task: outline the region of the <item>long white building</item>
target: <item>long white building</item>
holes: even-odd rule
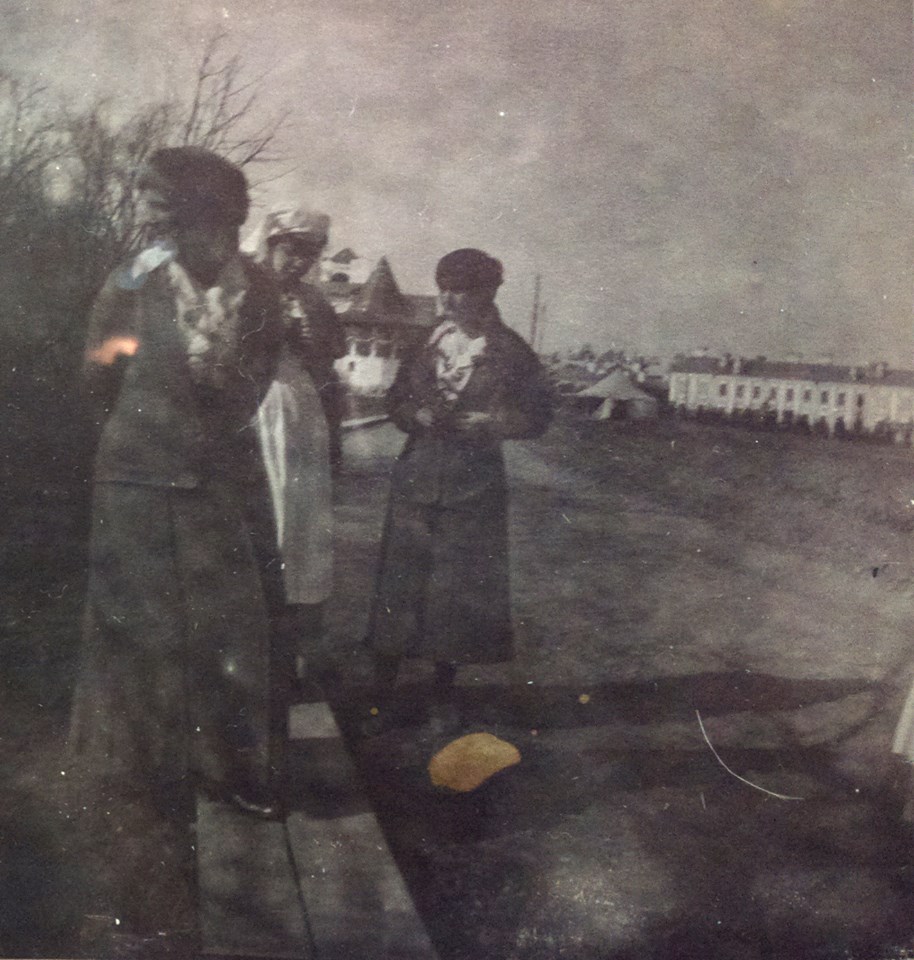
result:
[[[833,433],[841,430],[866,433],[883,432],[899,442],[910,442],[914,427],[914,371],[891,370],[884,362],[862,366],[843,366],[828,364],[701,356],[676,358],[671,366],[669,381],[669,402],[680,412],[714,411],[734,417],[747,414],[770,418],[782,424],[801,423]]]

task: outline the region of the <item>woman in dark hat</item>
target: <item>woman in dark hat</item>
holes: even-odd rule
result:
[[[121,797],[179,819],[187,814],[194,786],[255,813],[270,814],[279,730],[271,713],[270,673],[271,617],[283,605],[268,494],[252,420],[274,373],[283,331],[278,296],[269,278],[238,253],[238,232],[247,215],[248,195],[244,173],[209,150],[175,147],[154,153],[139,181],[140,204],[151,244],[109,277],[92,310],[85,360],[86,385],[100,436],[96,452],[89,576],[82,657],[70,729],[77,772],[84,780],[116,784]]]
[[[502,281],[502,263],[477,249],[460,249],[442,258],[436,269],[440,323],[418,351],[402,363],[387,400],[392,421],[409,436],[394,469],[368,638],[375,657],[382,723],[384,719],[383,696],[393,686],[401,658],[414,655],[435,663],[438,726],[456,721],[451,695],[458,664],[499,662],[512,658],[507,530],[507,488],[501,446],[503,440],[538,437],[551,419],[552,397],[542,367],[530,347],[502,321],[493,300]]]

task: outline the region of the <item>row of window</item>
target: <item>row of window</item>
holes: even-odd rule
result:
[[[847,396],[845,392],[841,391],[836,394],[835,401],[836,406],[841,407],[846,406]],[[818,397],[822,406],[830,404],[831,395],[829,391],[823,389]],[[746,384],[738,384],[735,388],[735,399],[744,399],[746,394]],[[812,403],[813,389],[803,389],[802,394],[802,403]],[[784,400],[789,404],[795,400],[795,388],[786,388]],[[771,402],[777,402],[778,388],[772,387],[768,391],[767,400]],[[721,383],[718,392],[720,397],[727,397],[729,393],[729,384]],[[752,399],[760,399],[762,390],[761,386],[752,386]],[[858,394],[856,398],[856,407],[862,407],[865,402],[865,394]]]
[[[852,407],[860,414],[865,408],[871,418],[883,414],[905,419],[914,414],[914,391],[907,389],[893,391],[893,395],[853,390],[848,391],[810,387],[788,387],[783,384],[776,386],[726,382],[697,378],[673,377],[670,386],[670,401],[688,405],[691,385],[695,387],[694,402],[707,404],[713,393],[715,406],[732,406],[739,408],[746,406],[781,406],[788,408],[796,406],[808,409],[814,404],[820,405],[824,413],[826,408],[842,411]]]

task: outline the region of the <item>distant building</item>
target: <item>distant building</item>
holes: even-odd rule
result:
[[[635,378],[638,383],[653,382],[666,384],[668,372],[667,367],[659,358],[653,357],[639,358],[635,362]]]
[[[914,426],[914,372],[889,369],[886,363],[875,363],[864,366],[843,366],[827,363],[772,361],[762,357],[749,360],[729,357],[692,356],[676,358],[671,365],[668,400],[676,410],[689,412],[712,411],[729,416],[749,415],[786,425],[804,423],[832,434],[836,432],[885,433],[899,442],[910,442]]]
[[[335,366],[349,393],[356,395],[377,395],[386,392],[392,384],[404,353],[420,342],[436,324],[435,296],[409,295],[401,292],[386,258],[382,257],[368,273],[365,260],[348,248],[321,261],[319,280],[315,283],[334,308],[345,332],[348,350],[346,356],[338,360]]]
[[[364,284],[368,279],[374,267],[374,262],[356,253],[350,248],[346,247],[332,255],[323,257],[319,265],[319,282],[324,283],[330,282],[341,283]]]

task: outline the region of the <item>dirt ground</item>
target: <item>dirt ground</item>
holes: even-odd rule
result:
[[[460,680],[465,730],[493,732],[519,747],[523,760],[471,796],[446,796],[431,789],[424,765],[439,743],[409,721],[375,740],[351,739],[382,819],[433,938],[445,960],[554,958],[899,958],[914,940],[905,834],[899,825],[887,744],[912,669],[908,622],[914,584],[911,548],[914,490],[911,451],[667,421],[642,429],[622,423],[584,424],[565,420],[540,442],[508,445],[512,498],[513,593],[519,657],[510,667],[463,669]],[[349,476],[340,517],[340,582],[349,601],[335,609],[335,639],[360,635],[371,569],[365,560],[378,533],[385,491],[384,472],[401,439],[387,426],[352,438]],[[403,712],[425,692],[419,668],[402,686]],[[367,705],[356,698],[340,712],[351,720]],[[358,670],[358,649],[343,659]]]
[[[911,450],[668,421],[645,426],[560,420],[543,440],[509,445],[513,595],[518,658],[511,665],[462,670],[458,679],[465,732],[488,730],[518,746],[523,760],[470,795],[450,795],[432,788],[425,765],[440,743],[421,722],[427,676],[420,664],[409,668],[399,688],[394,726],[373,739],[357,733],[368,710],[367,659],[361,647],[391,460],[402,439],[390,425],[350,433],[337,510],[337,587],[323,659],[342,672],[331,697],[395,854],[442,960],[692,958],[755,960],[900,958],[914,943],[914,890],[888,749],[893,723],[914,671],[908,624],[914,591],[914,475]],[[3,784],[0,943],[6,955],[73,956],[72,926],[82,907],[87,866],[66,853],[73,810],[67,807],[62,752],[83,574],[79,498],[52,489],[20,516],[6,544],[8,579],[3,616],[6,696],[0,738]]]

